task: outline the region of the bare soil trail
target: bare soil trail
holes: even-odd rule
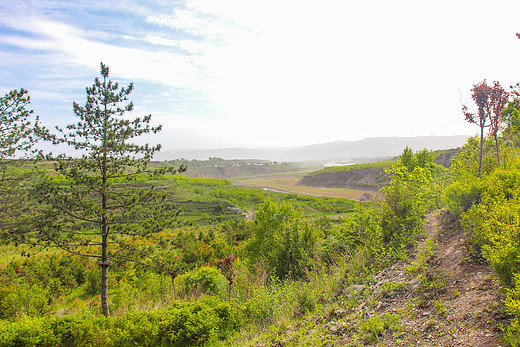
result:
[[[323,315],[304,318],[297,323],[266,343],[255,343],[254,346],[309,346],[298,335],[298,329],[304,329],[306,336],[320,336],[320,346],[491,346],[506,346],[501,327],[509,323],[502,310],[503,290],[489,264],[470,255],[463,232],[457,222],[444,209],[426,215],[424,237],[406,259],[378,273],[366,285],[353,285],[345,289],[341,283],[335,296],[338,301],[337,309],[331,310]],[[357,296],[354,306],[342,305],[340,300],[352,300],[352,296]]]
[[[419,245],[417,253],[408,260],[395,265],[376,276],[377,286],[389,281],[402,281],[403,285],[399,290],[386,292],[381,298],[376,313],[401,311],[405,313],[401,321],[406,330],[400,334],[388,334],[376,345],[387,346],[393,345],[406,346],[503,346],[501,325],[507,324],[507,320],[501,314],[501,287],[489,264],[471,257],[462,230],[446,211],[440,210],[428,215],[426,219],[427,236]],[[417,264],[418,256],[426,245],[428,239],[433,240],[436,245],[427,262],[425,272],[412,277],[407,270],[411,264]],[[429,287],[424,285],[424,281],[430,281]]]

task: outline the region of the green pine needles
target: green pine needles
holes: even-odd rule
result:
[[[33,162],[31,158],[38,157],[39,152],[35,147],[36,143],[48,134],[47,130],[41,126],[37,116],[33,115],[33,110],[29,109],[30,98],[26,89],[11,90],[0,99],[0,241],[12,239],[17,240],[17,230],[25,224],[25,219],[32,204],[27,193],[31,180],[34,176],[35,172],[31,166]]]
[[[160,149],[160,145],[153,146],[131,143],[132,139],[145,134],[160,132],[161,126],[150,126],[151,115],[130,120],[125,115],[133,109],[132,101],[124,105],[133,89],[133,83],[122,89],[118,83],[108,79],[110,69],[101,62],[101,78],[96,78],[92,86],[86,88],[87,100],[84,106],[74,103],[74,113],[79,119],[77,123],[68,125],[64,129],[56,127],[59,133],[52,141],[56,144],[64,143],[81,154],[80,159],[62,154],[56,158],[55,170],[58,175],[46,177],[36,188],[35,193],[41,206],[34,230],[39,233],[38,243],[54,246],[75,254],[97,259],[101,269],[101,301],[103,314],[109,317],[108,292],[108,269],[114,260],[132,260],[143,263],[147,258],[145,252],[136,245],[133,236],[141,236],[160,231],[174,222],[177,211],[167,210],[161,202],[166,198],[163,193],[150,184],[142,184],[142,178],[177,171],[172,168],[151,169],[149,165],[154,153]]]
[[[4,96],[0,98],[0,159],[12,158],[15,154],[23,155],[29,152],[35,152],[33,149],[34,144],[40,139],[40,136],[44,131],[39,122],[38,117],[33,117],[33,111],[27,108],[30,103],[30,98],[26,89],[22,89],[11,91]]]

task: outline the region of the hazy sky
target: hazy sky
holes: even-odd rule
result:
[[[358,140],[364,137],[475,134],[478,127],[464,122],[460,102],[471,104],[469,91],[473,84],[485,79],[498,80],[507,86],[520,82],[520,43],[515,34],[520,31],[520,1],[477,1],[321,0],[177,0],[173,1],[105,0],[101,1],[41,0],[0,0],[0,94],[21,87],[29,90],[34,110],[48,126],[75,122],[71,102],[85,103],[85,89],[98,74],[101,60],[110,67],[112,79],[125,83],[134,81],[135,116],[151,113],[153,122],[163,124],[163,132],[154,139],[163,144],[165,149],[197,149],[230,146],[264,147],[301,145],[340,140]]]

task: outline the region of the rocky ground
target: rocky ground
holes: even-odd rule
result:
[[[298,324],[278,330],[270,340],[253,344],[257,346],[369,346],[506,346],[502,339],[501,326],[506,326],[508,322],[501,305],[503,291],[489,264],[471,257],[462,230],[446,211],[441,210],[426,216],[427,233],[417,248],[408,258],[375,275],[369,285],[354,285],[340,289],[339,297],[347,298],[324,315],[302,319]]]
[[[470,256],[462,231],[446,212],[441,210],[427,217],[427,237],[421,244],[416,255],[410,259],[384,271],[376,276],[376,287],[383,287],[386,282],[402,283],[402,285],[381,295],[375,312],[380,313],[398,311],[405,313],[401,320],[404,330],[399,334],[387,334],[376,344],[383,345],[424,346],[497,346],[504,345],[501,338],[502,331],[499,327],[508,323],[501,314],[501,288],[489,265]],[[423,268],[418,269],[413,265],[421,262],[421,256],[431,252],[424,250],[429,245],[435,245]]]

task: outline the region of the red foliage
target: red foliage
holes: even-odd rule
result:
[[[498,132],[501,121],[501,114],[502,110],[509,100],[509,93],[504,90],[496,80],[492,86],[488,86],[485,79],[472,87],[472,98],[476,104],[479,112],[477,114],[470,112],[466,106],[462,104],[462,110],[465,117],[466,121],[479,125],[481,130],[480,137],[479,174],[479,178],[481,175],[484,128],[486,127],[490,127],[490,134],[494,136],[495,142],[496,153],[498,164],[500,163],[498,136]],[[489,119],[490,124],[486,124],[488,119]]]
[[[231,287],[234,282],[236,275],[234,264],[236,257],[232,254],[229,255],[222,259],[217,261],[216,264],[219,269],[229,282]]]
[[[482,82],[475,84],[471,90],[472,92],[472,98],[477,106],[478,111],[477,114],[470,112],[467,106],[462,105],[462,108],[466,121],[479,125],[481,128],[490,127],[490,133],[495,136],[498,132],[499,126],[501,119],[501,114],[502,110],[507,103],[509,98],[509,93],[505,91],[498,81],[494,81],[493,86],[488,86],[486,80],[483,80]],[[489,118],[490,124],[485,124]]]
[[[490,99],[492,111],[490,118],[491,122],[491,126],[490,133],[494,135],[495,137],[498,132],[501,119],[501,114],[503,109],[508,102],[510,94],[503,89],[500,85],[499,82],[495,81],[491,92]]]

